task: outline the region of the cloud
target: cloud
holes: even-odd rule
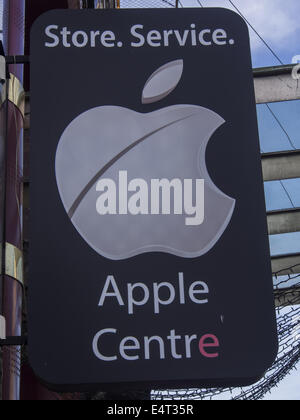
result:
[[[280,50],[287,47],[296,49],[298,47],[300,34],[300,4],[299,0],[233,0],[233,2],[264,39],[269,44],[275,49]],[[201,4],[206,7],[223,7],[235,10],[228,0],[201,0]],[[250,29],[251,40],[252,46],[252,50],[256,51],[265,47],[254,32]],[[199,3],[195,0],[181,0],[184,6],[189,7],[198,7]]]
[[[264,39],[272,46],[281,49],[292,44],[298,44],[300,29],[300,4],[299,0],[235,0],[234,2],[236,5]],[[256,35],[251,31],[252,48],[257,49],[262,48],[263,45]]]

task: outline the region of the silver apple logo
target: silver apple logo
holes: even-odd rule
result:
[[[56,153],[56,176],[58,188],[64,207],[77,231],[98,254],[113,260],[121,260],[149,252],[164,252],[186,258],[192,258],[204,255],[217,243],[231,220],[235,206],[235,200],[227,196],[214,185],[207,171],[205,159],[206,147],[212,135],[225,121],[216,113],[203,107],[192,105],[175,105],[145,114],[116,106],[103,106],[88,110],[72,121],[61,136]],[[183,72],[183,60],[176,60],[161,67],[148,79],[142,94],[142,103],[147,104],[161,100],[172,92],[180,82]]]

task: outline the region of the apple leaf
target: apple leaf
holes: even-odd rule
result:
[[[142,98],[142,104],[148,104],[160,101],[170,94],[177,86],[181,79],[183,72],[183,60],[177,60],[168,63],[155,71],[150,77],[146,83],[143,91]]]

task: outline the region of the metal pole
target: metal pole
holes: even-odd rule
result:
[[[6,336],[21,336],[23,291],[22,280],[22,199],[21,186],[23,163],[23,107],[25,95],[22,88],[23,78],[23,65],[9,65],[10,78],[7,82],[7,119],[6,140],[5,209],[5,258],[3,282],[3,314],[6,320]],[[5,51],[7,55],[24,55],[25,0],[4,0],[4,39]],[[20,400],[21,347],[17,346],[3,347],[3,363],[2,396],[3,400]]]

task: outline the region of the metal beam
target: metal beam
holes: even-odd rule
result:
[[[256,78],[270,77],[272,76],[291,75],[293,70],[295,66],[294,64],[290,64],[288,65],[282,65],[276,66],[264,67],[254,68],[253,71],[253,76]]]
[[[292,151],[287,151],[271,153],[262,154],[262,159],[263,175],[264,181],[268,181],[281,180],[287,179],[300,178],[300,150],[296,150]]]
[[[293,209],[289,209],[276,211],[271,211],[267,213],[268,227],[269,231],[269,235],[283,234],[285,233],[300,232],[300,208]]]
[[[299,253],[297,254],[293,254],[281,255],[272,257],[272,272],[278,276],[283,276],[287,275],[300,274],[300,255]]]
[[[300,76],[298,72],[299,78],[293,77],[293,69],[297,68],[292,65],[287,66],[283,66],[266,68],[256,69],[253,71],[256,103],[259,104],[285,101],[300,100],[300,84],[299,82]]]

